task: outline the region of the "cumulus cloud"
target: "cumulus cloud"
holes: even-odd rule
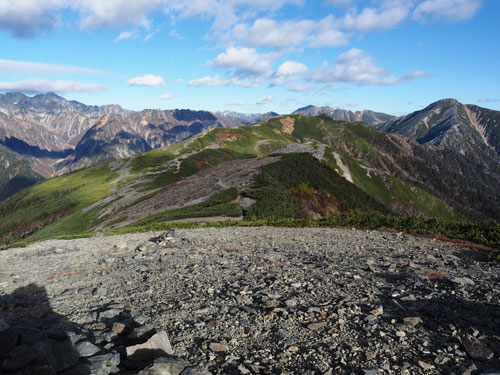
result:
[[[256,103],[258,105],[264,105],[269,103],[275,100],[275,97],[271,95],[267,95],[257,100]]]
[[[145,86],[156,87],[165,85],[165,83],[162,77],[160,76],[153,75],[149,74],[146,74],[146,75],[133,78],[128,80],[127,83],[128,85],[137,86]]]
[[[394,77],[390,75],[388,69],[377,66],[376,60],[371,56],[365,52],[359,49],[354,48],[342,54],[337,58],[335,66],[331,67],[326,66],[312,71],[308,78],[310,81],[323,83],[334,82],[356,83],[362,85],[391,85],[410,81],[414,79],[428,76],[428,72],[418,71],[406,74],[400,77]]]
[[[115,43],[128,39],[129,39],[137,35],[137,31],[133,30],[135,31],[125,31],[120,33],[118,37],[114,40]]]
[[[272,82],[271,81],[271,86],[279,86],[289,82],[298,80],[300,75],[305,73],[309,70],[306,65],[302,63],[293,61],[286,61],[280,65],[274,74],[274,78]]]
[[[345,29],[352,30],[364,33],[377,30],[389,30],[394,28],[408,17],[412,6],[412,1],[392,0],[384,0],[380,8],[372,8],[368,7],[363,9],[359,13],[355,9],[347,13],[342,22]]]
[[[40,62],[18,61],[14,60],[0,59],[0,71],[4,72],[23,73],[57,73],[61,74],[65,73],[102,74],[103,72],[98,70],[74,66],[70,66],[66,65],[45,63]]]
[[[259,82],[254,81],[244,78],[233,77],[228,79],[223,79],[217,75],[213,77],[207,76],[189,81],[188,84],[189,87],[197,87],[204,86],[217,87],[224,86],[247,87],[257,87]]]
[[[248,48],[244,47],[240,48],[232,47],[228,47],[225,52],[221,53],[212,61],[210,63],[217,67],[234,68],[237,74],[244,74],[248,73],[254,75],[264,75],[270,73],[272,66],[271,55],[267,54],[260,54],[253,48]]]
[[[173,83],[175,84],[179,84],[183,82],[183,79],[182,78],[178,78],[174,80]]]
[[[308,70],[307,66],[304,64],[299,62],[291,61],[286,61],[280,65],[276,71],[275,75],[278,76],[291,76],[299,74],[303,74],[307,72]]]
[[[106,86],[102,84],[86,83],[75,81],[61,81],[63,80],[52,81],[41,79],[35,79],[37,78],[15,82],[0,82],[0,91],[6,92],[9,91],[18,91],[26,93],[41,93],[54,92],[59,93],[82,92],[94,93],[106,90]]]
[[[336,29],[334,16],[328,16],[318,21],[312,20],[299,20],[279,22],[271,19],[264,18],[255,20],[251,26],[244,24],[239,24],[234,27],[233,32],[238,39],[243,40],[246,45],[256,47],[280,48],[302,46],[307,45],[311,47],[337,46],[347,44],[348,38],[344,33]]]
[[[459,21],[471,18],[477,13],[481,5],[481,0],[426,0],[419,4],[415,9],[413,13],[413,18],[420,21],[424,21],[428,18],[434,19],[443,18],[452,21]]]
[[[41,33],[50,31],[57,27],[59,20],[58,11],[66,7],[66,0],[27,0],[23,1],[2,1],[0,5],[0,28],[9,32],[16,38],[31,38]]]
[[[159,99],[165,100],[169,100],[174,99],[180,96],[178,94],[174,94],[168,93],[167,94],[163,94],[158,96]]]

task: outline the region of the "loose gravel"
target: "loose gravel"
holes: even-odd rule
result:
[[[204,228],[162,233],[146,233],[72,240],[50,240],[0,252],[0,331],[20,320],[46,319],[54,314],[64,318],[59,325],[68,332],[96,322],[97,311],[120,310],[123,317],[145,316],[148,326],[167,333],[173,350],[172,356],[215,374],[500,374],[500,269],[498,264],[488,262],[484,253],[433,239],[414,237],[396,233],[342,229],[237,227],[233,228]],[[112,341],[107,350],[119,345],[122,365],[130,362],[125,353],[125,343]]]

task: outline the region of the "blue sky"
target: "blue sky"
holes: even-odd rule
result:
[[[181,108],[251,112],[273,111],[287,113],[307,104],[324,105],[355,110],[370,109],[398,115],[414,111],[442,98],[453,97],[463,102],[500,110],[500,22],[500,0],[320,0],[316,1],[294,0],[119,0],[0,0],[0,92],[21,91],[30,94],[53,91],[67,98],[90,104],[118,104],[130,109],[158,108],[162,109]]]

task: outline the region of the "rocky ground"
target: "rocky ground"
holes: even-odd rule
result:
[[[263,227],[177,230],[173,233],[150,233],[71,240],[53,240],[33,244],[28,247],[0,252],[0,342],[8,343],[0,347],[4,373],[30,374],[106,374],[111,373],[178,374],[500,374],[500,265],[489,263],[483,253],[436,240],[383,232],[342,229],[296,229]],[[51,359],[43,362],[43,352]]]

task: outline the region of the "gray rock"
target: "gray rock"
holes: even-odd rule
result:
[[[181,375],[211,375],[211,373],[207,370],[202,368],[196,367],[187,367],[182,373]]]
[[[136,361],[147,361],[151,360],[165,356],[165,354],[170,355],[174,353],[167,334],[165,331],[161,331],[154,335],[145,343],[127,347],[126,349],[127,357],[128,359]]]
[[[63,370],[75,365],[78,362],[79,356],[78,352],[75,349],[70,339],[69,338],[62,342],[58,342],[52,341],[51,350],[53,356],[55,360],[55,364],[54,368],[58,371]]]
[[[487,346],[480,341],[472,337],[467,336],[462,338],[462,343],[467,353],[472,359],[483,360],[489,360],[493,358],[494,354],[492,350]]]
[[[467,277],[459,277],[457,278],[453,278],[451,281],[458,284],[465,285],[475,285],[475,282],[471,279]]]
[[[154,326],[150,325],[143,325],[145,326],[135,327],[126,338],[135,339],[148,339],[157,332]]]
[[[75,348],[78,353],[80,357],[89,357],[99,352],[100,352],[100,348],[97,346],[88,341],[82,341],[77,344],[76,344]]]
[[[173,358],[167,358],[163,357],[155,360],[154,364],[138,373],[138,375],[178,375],[182,373],[186,367],[190,365],[187,361],[181,359]]]

